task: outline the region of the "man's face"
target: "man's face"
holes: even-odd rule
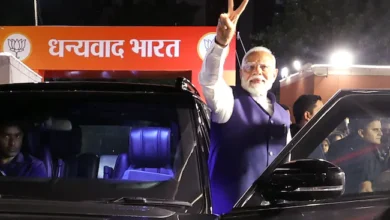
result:
[[[248,55],[245,62],[242,66],[240,73],[241,77],[241,83],[242,87],[250,93],[255,96],[265,96],[270,89],[271,89],[274,82],[277,76],[278,71],[275,67],[275,60],[272,54],[267,52],[259,51],[258,52],[254,52]]]
[[[315,103],[315,105],[311,112],[310,111],[306,111],[304,114],[304,116],[301,122],[299,122],[305,124],[315,116],[320,110],[323,106],[323,102],[319,100]]]
[[[328,140],[324,140],[322,143],[322,145],[324,153],[327,153],[329,149],[329,144]]]
[[[381,144],[381,138],[383,134],[382,132],[382,128],[381,123],[379,120],[375,120],[375,121],[370,122],[366,127],[365,129],[360,129],[358,132],[361,137],[366,141],[373,144]]]
[[[323,106],[324,105],[322,101],[318,100],[315,105],[315,106],[312,111],[313,112],[306,111],[304,117],[306,122],[307,122],[315,116],[313,115],[316,115],[320,110]]]
[[[0,156],[4,158],[7,158],[14,157],[20,152],[22,144],[23,136],[23,134],[21,130],[18,126],[7,126],[0,129]]]

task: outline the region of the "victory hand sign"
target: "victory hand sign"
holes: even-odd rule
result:
[[[246,7],[249,1],[250,0],[243,0],[240,6],[235,10],[234,9],[234,0],[228,0],[228,13],[224,13],[220,15],[219,22],[218,22],[216,38],[216,43],[220,45],[221,46],[227,46],[231,41],[235,33],[238,20],[240,16]]]

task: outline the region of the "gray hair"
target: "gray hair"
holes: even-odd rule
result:
[[[252,48],[248,51],[247,51],[242,60],[242,66],[246,61],[248,56],[253,53],[256,52],[265,52],[271,54],[273,58],[273,66],[276,67],[276,59],[271,50],[265,47],[261,46],[257,46]]]

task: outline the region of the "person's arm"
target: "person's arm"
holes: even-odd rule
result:
[[[373,192],[372,182],[377,178],[376,173],[378,173],[374,171],[379,168],[376,166],[375,166],[377,158],[373,158],[368,155],[364,157],[362,174],[363,176],[363,178],[360,184],[359,192],[363,193],[368,192]]]
[[[360,192],[362,193],[369,192],[373,192],[372,183],[371,181],[363,181],[365,182],[361,183],[360,188]]]
[[[199,75],[199,81],[203,91],[207,103],[212,111],[211,120],[217,123],[224,123],[228,121],[232,114],[234,102],[233,94],[231,88],[226,83],[223,78],[223,66],[227,55],[228,47],[235,34],[237,21],[247,5],[249,0],[243,0],[238,8],[234,11],[234,0],[228,0],[228,13],[224,13],[220,15],[217,27],[215,40],[212,44],[205,57],[202,65],[202,69]]]
[[[205,98],[208,105],[212,111],[212,120],[217,123],[223,123],[227,122],[230,118],[232,114],[233,109],[234,101],[232,90],[226,83],[223,77],[223,67],[227,54],[228,46],[224,47],[219,45],[214,42],[211,46],[206,55],[199,75],[199,82],[202,88],[203,93]]]

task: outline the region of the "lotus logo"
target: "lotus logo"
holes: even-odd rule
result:
[[[198,43],[197,50],[199,57],[203,60],[207,52],[213,43],[215,39],[216,33],[214,32],[210,32],[212,33],[208,33],[201,37],[201,38]]]
[[[14,56],[22,61],[28,57],[30,55],[31,51],[31,44],[27,37],[21,34],[13,34],[9,36],[8,36],[4,42],[3,45],[3,52],[9,52],[13,54]]]
[[[23,52],[25,49],[26,43],[26,39],[7,39],[8,44],[9,48],[10,51],[14,52],[16,57],[19,59],[18,53]]]

